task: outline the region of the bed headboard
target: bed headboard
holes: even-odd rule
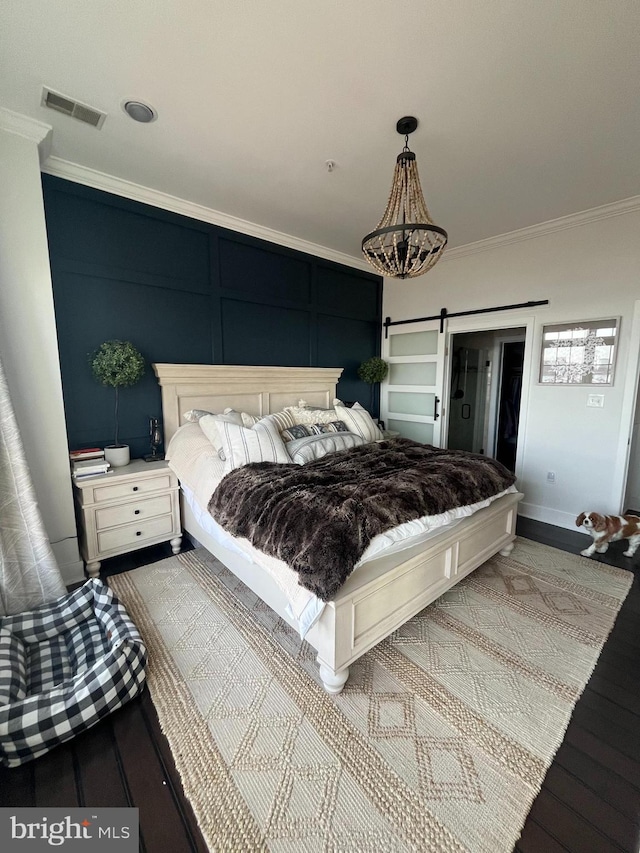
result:
[[[281,367],[185,364],[152,364],[161,387],[165,446],[184,420],[184,413],[194,408],[220,413],[227,407],[257,415],[265,415],[282,410],[286,406],[297,405],[300,398],[317,407],[330,408],[336,395],[336,386],[344,368]]]

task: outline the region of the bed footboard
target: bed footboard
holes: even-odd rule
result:
[[[419,545],[366,563],[347,580],[334,600],[328,603],[319,619],[305,638],[317,652],[321,680],[328,693],[338,694],[348,679],[349,666],[368,650],[384,639],[476,568],[496,553],[509,554],[513,547],[518,502],[524,497],[519,492],[504,496],[460,523]],[[224,547],[200,527],[186,501],[182,500],[184,528],[289,624],[297,630],[297,626],[287,612],[287,601],[281,589],[267,573],[257,570],[255,565],[239,554]]]
[[[419,546],[371,562],[362,567],[348,579],[334,600],[328,604],[320,619],[307,636],[307,640],[317,649],[321,680],[329,693],[339,693],[347,679],[349,666],[368,650],[380,642],[497,552],[508,555],[514,546],[517,505],[524,495],[514,492],[501,498],[448,531],[436,536]]]

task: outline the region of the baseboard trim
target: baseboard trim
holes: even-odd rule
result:
[[[87,579],[84,569],[84,565],[82,561],[76,563],[65,565],[59,565],[60,570],[64,582],[67,587],[74,584],[86,581]]]
[[[571,530],[576,530],[576,515],[547,507],[536,505],[522,501],[518,508],[518,514],[527,518]]]
[[[71,537],[51,544],[52,550],[65,584],[70,585],[86,579],[83,562],[80,558],[78,550],[78,543],[76,537]]]

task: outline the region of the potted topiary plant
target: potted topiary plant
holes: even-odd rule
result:
[[[386,378],[388,371],[388,364],[384,359],[374,356],[363,362],[360,366],[357,371],[359,378],[363,381],[371,384],[381,382]]]
[[[132,386],[140,380],[144,373],[145,367],[145,362],[143,357],[133,344],[127,341],[110,340],[101,344],[99,348],[89,357],[91,368],[94,378],[103,385],[113,387],[115,391],[115,408],[114,412],[115,432],[114,445],[105,446],[105,459],[110,462],[113,467],[120,467],[128,464],[130,459],[129,445],[119,444],[119,423],[118,418],[119,388]]]
[[[364,361],[359,367],[357,371],[358,377],[363,381],[371,385],[371,408],[373,408],[375,403],[374,396],[374,385],[383,381],[387,376],[389,367],[387,362],[380,357],[374,356]]]

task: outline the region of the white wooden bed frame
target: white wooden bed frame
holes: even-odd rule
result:
[[[352,663],[497,552],[507,556],[513,548],[517,505],[524,495],[512,492],[417,546],[366,562],[351,575],[305,638],[316,649],[322,683],[329,693],[339,693],[347,680]],[[184,421],[183,414],[193,408],[217,412],[229,407],[256,415],[264,415],[278,411],[303,399],[310,405],[331,408],[342,369],[170,364],[153,364],[162,392],[165,445]],[[198,524],[188,504],[181,498],[184,529],[198,542],[203,545],[293,628],[298,627],[287,613],[287,601],[281,589],[268,574],[244,557],[220,544]]]

